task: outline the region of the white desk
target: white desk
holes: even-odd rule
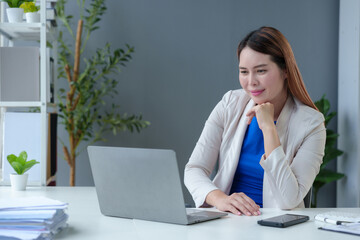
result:
[[[283,211],[275,209],[262,209],[262,215],[253,217],[229,215],[221,219],[186,226],[146,221],[117,218],[103,216],[100,212],[97,200],[96,192],[94,187],[29,187],[26,191],[20,192],[14,192],[8,187],[0,187],[0,198],[19,196],[44,196],[69,203],[68,213],[69,215],[69,228],[57,235],[55,239],[83,240],[114,239],[134,240],[153,239],[189,240],[214,239],[235,240],[252,239],[256,240],[269,239],[279,240],[283,239],[300,240],[322,239],[331,240],[335,240],[360,239],[360,237],[347,234],[325,231],[316,229],[323,224],[314,221],[314,215],[320,212],[332,211],[336,210],[328,208],[314,209],[298,209],[290,211]],[[257,220],[282,214],[287,213],[302,214],[310,216],[310,221],[284,229],[261,226],[257,224]],[[348,211],[355,212],[360,214],[360,209],[356,208],[350,209],[337,209],[339,211]]]

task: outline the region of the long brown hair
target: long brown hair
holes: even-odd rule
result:
[[[252,31],[239,43],[237,51],[238,60],[239,59],[241,51],[247,46],[253,50],[261,53],[266,54],[271,56],[271,60],[277,64],[280,69],[286,71],[287,75],[286,84],[291,94],[294,96],[306,105],[318,110],[309,95],[304,84],[302,77],[299,70],[291,47],[289,43],[285,37],[281,32],[274,28],[270,27],[262,27],[257,30]]]

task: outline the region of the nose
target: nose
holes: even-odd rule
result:
[[[248,83],[249,85],[256,86],[258,82],[255,74],[251,73],[249,73],[248,79]]]

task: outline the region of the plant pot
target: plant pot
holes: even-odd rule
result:
[[[27,12],[29,13],[25,13],[26,22],[29,23],[36,23],[40,22],[40,14],[37,12]]]
[[[7,13],[8,21],[11,23],[18,23],[23,21],[24,8],[8,8],[6,9]]]
[[[20,175],[13,173],[14,174],[10,174],[10,178],[12,190],[19,191],[24,191],[26,188],[28,176],[28,174],[24,174]]]

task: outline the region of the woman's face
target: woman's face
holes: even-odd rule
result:
[[[285,86],[286,73],[278,67],[276,63],[272,61],[270,55],[263,54],[255,51],[248,47],[246,47],[240,52],[239,63],[239,80],[242,87],[253,100],[255,103],[260,104],[267,102],[269,102],[273,104],[282,106],[286,100],[287,96],[287,90]]]

